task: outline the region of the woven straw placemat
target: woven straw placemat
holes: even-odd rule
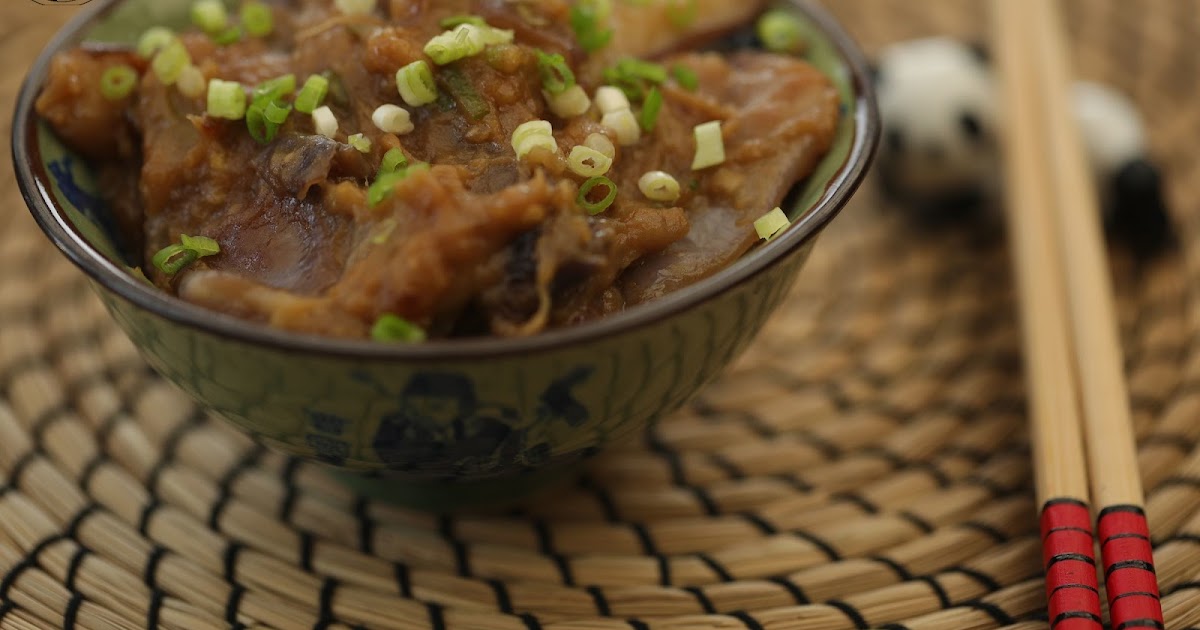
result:
[[[1003,242],[983,233],[915,233],[866,191],[831,229],[789,302],[754,349],[689,407],[635,445],[597,460],[577,487],[502,515],[441,517],[409,512],[354,496],[315,466],[270,453],[206,415],[146,368],[72,267],[51,248],[29,219],[5,163],[0,214],[0,629],[52,628],[352,627],[435,629],[849,629],[882,627],[939,630],[1046,627],[1015,318]],[[1200,332],[1197,249],[1200,244],[1199,74],[1200,3],[1195,0],[1069,1],[1080,73],[1127,88],[1146,111],[1158,155],[1166,162],[1184,250],[1145,266],[1113,257],[1144,478],[1169,629],[1200,627]],[[979,36],[984,16],[981,3],[964,0],[829,0],[870,51],[897,39],[939,32]],[[74,9],[5,0],[0,10],[0,89],[6,109],[33,55]]]

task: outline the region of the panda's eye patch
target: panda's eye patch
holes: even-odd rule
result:
[[[974,114],[970,112],[963,112],[959,118],[960,125],[963,131],[970,140],[977,142],[983,138],[983,127],[978,117]]]
[[[905,137],[901,131],[893,128],[887,131],[886,136],[886,141],[890,150],[894,153],[899,154],[904,153],[906,146]]]

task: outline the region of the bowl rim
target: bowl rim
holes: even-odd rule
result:
[[[430,362],[471,359],[493,359],[566,348],[615,337],[662,322],[742,286],[811,243],[848,202],[864,180],[878,146],[881,123],[867,59],[857,43],[829,12],[812,0],[787,0],[828,38],[849,71],[856,104],[852,145],[845,161],[829,181],[820,200],[784,234],[712,276],[656,300],[598,320],[522,338],[483,338],[436,340],[421,344],[382,344],[366,340],[330,338],[284,331],[191,304],[148,286],[100,253],[77,232],[50,190],[37,139],[38,127],[33,105],[45,82],[52,56],[74,42],[85,28],[114,8],[121,0],[107,0],[82,12],[66,24],[39,55],[21,86],[12,123],[12,153],[19,189],[38,225],[59,250],[97,284],[128,302],[160,318],[206,334],[287,353],[310,354],[349,359]]]

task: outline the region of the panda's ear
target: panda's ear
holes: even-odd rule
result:
[[[975,59],[983,66],[989,66],[991,63],[991,56],[989,51],[983,43],[979,41],[965,43],[967,48]]]

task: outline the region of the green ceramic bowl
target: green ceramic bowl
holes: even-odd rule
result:
[[[20,187],[33,215],[56,246],[87,274],[112,315],[154,368],[212,410],[261,441],[288,454],[318,460],[353,475],[342,475],[367,491],[412,503],[442,507],[480,499],[507,499],[563,474],[570,466],[640,430],[679,407],[749,344],[788,290],[824,227],[843,207],[864,176],[877,142],[878,119],[863,57],[851,40],[824,11],[804,0],[785,4],[809,25],[810,59],[839,84],[845,113],[835,146],[811,178],[799,185],[788,202],[793,224],[786,232],[716,276],[655,302],[604,320],[531,338],[442,341],[412,346],[395,346],[293,335],[205,310],[154,290],[130,274],[111,238],[111,223],[86,163],[68,151],[33,113],[33,103],[45,80],[51,54],[85,40],[128,42],[149,25],[184,21],[188,0],[126,0],[101,3],[72,22],[48,47],[30,71],[17,104],[13,128],[14,163]]]

